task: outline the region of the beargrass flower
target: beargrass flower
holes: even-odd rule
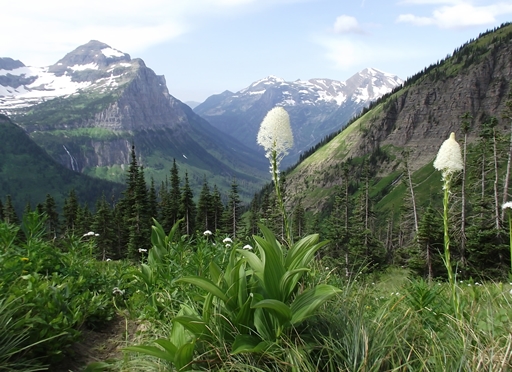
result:
[[[452,299],[457,317],[461,318],[460,301],[456,289],[456,282],[451,263],[449,228],[448,208],[450,191],[451,180],[453,174],[463,169],[464,165],[462,158],[460,147],[455,138],[455,133],[452,132],[449,138],[443,142],[439,150],[436,158],[433,164],[434,168],[442,173],[444,195],[443,202],[443,214],[444,236],[444,264],[447,270],[449,283],[451,288]]]
[[[90,231],[86,233],[82,236],[84,237],[93,236],[96,234],[92,231]]]
[[[290,122],[289,115],[283,107],[278,106],[270,110],[262,121],[257,137],[257,143],[265,149],[267,158],[271,159],[275,156],[277,166],[279,164],[283,157],[287,155],[289,151],[293,146],[294,142]]]
[[[231,243],[232,243],[232,239],[228,237],[226,237],[223,241],[224,244]]]
[[[212,234],[213,233],[209,230],[205,230],[203,233],[204,236],[211,236]]]
[[[140,248],[138,249],[139,253],[143,253],[147,252],[147,249]]]
[[[251,245],[247,244],[242,248],[245,250],[252,250],[253,248]]]
[[[434,168],[442,172],[443,178],[444,179],[449,176],[456,172],[463,170],[463,162],[460,147],[458,143],[455,139],[455,134],[456,133],[452,132],[447,140],[444,141],[439,150],[436,158],[433,164]]]
[[[279,184],[279,165],[284,156],[286,156],[294,143],[290,122],[289,115],[283,107],[278,106],[270,110],[262,121],[257,137],[257,143],[265,149],[266,155],[270,162],[270,170],[274,184],[276,195],[283,217],[284,226],[287,238],[288,244],[292,244],[292,238],[288,223],[286,212]]]

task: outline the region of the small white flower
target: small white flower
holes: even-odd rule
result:
[[[117,287],[114,287],[112,293],[115,295],[124,295],[125,291],[126,290],[122,290]]]
[[[227,243],[228,244],[225,244],[226,249],[227,248],[231,247],[231,244]]]
[[[223,241],[224,244],[228,243],[232,243],[232,239],[228,237],[226,237]]]
[[[247,244],[242,248],[245,250],[252,250],[253,248],[251,245]]]
[[[86,233],[82,236],[84,237],[93,236],[96,234],[92,231],[90,231]]]
[[[512,288],[509,293],[512,295]]]
[[[207,236],[211,236],[212,234],[213,233],[209,230],[205,230],[203,233],[203,235]]]
[[[463,169],[463,162],[460,147],[455,138],[455,134],[456,133],[452,132],[447,140],[444,141],[439,150],[436,158],[433,164],[434,168],[442,172],[443,178],[444,179],[454,173]]]
[[[140,248],[138,249],[139,253],[143,253],[147,252],[147,249]]]
[[[101,234],[98,233],[95,233],[94,236],[97,237]]]
[[[111,261],[113,261],[109,258],[106,259],[107,262]]]
[[[503,204],[502,203],[502,208],[503,210],[507,209],[511,209],[512,211],[512,202],[507,202]]]

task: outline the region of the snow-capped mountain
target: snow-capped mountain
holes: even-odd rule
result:
[[[0,58],[0,110],[5,113],[9,113],[21,108],[32,106],[57,97],[65,97],[85,91],[104,93],[115,89],[130,81],[133,74],[143,63],[140,59],[131,60],[129,55],[98,41],[93,40],[69,53],[54,65],[45,67],[33,67],[25,66],[22,62],[13,60],[9,58]]]
[[[28,133],[33,140],[58,162],[75,171],[116,180],[124,180],[124,170],[130,161],[130,154],[133,143],[148,177],[154,176],[156,183],[164,180],[175,159],[180,170],[189,172],[192,187],[200,189],[205,175],[219,177],[218,189],[227,190],[231,185],[233,177],[248,184],[246,195],[241,196],[247,199],[259,188],[266,178],[267,161],[252,150],[218,130],[169,93],[164,77],[157,75],[139,59],[115,49],[106,44],[94,40],[76,48],[53,65],[45,67],[27,67],[22,62],[9,58],[0,58],[0,112],[7,115]]]
[[[295,147],[285,161],[288,165],[297,160],[301,152],[308,149],[327,135],[342,128],[348,121],[372,101],[391,91],[404,82],[398,77],[370,67],[354,75],[344,82],[330,79],[314,79],[289,82],[275,76],[268,76],[235,93],[228,91],[210,97],[203,103],[193,110],[219,129],[235,137],[248,146],[257,149],[256,136],[261,121],[267,112],[275,106],[284,106],[290,115],[295,139]]]

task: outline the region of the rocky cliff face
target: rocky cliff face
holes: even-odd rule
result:
[[[378,149],[383,149],[395,157],[393,161],[380,164],[378,168],[378,175],[385,176],[398,167],[402,157],[401,152],[407,148],[409,155],[409,164],[414,171],[427,164],[435,158],[441,144],[454,131],[458,140],[462,138],[461,128],[462,116],[467,112],[473,117],[467,141],[472,142],[478,137],[482,123],[492,116],[496,117],[499,122],[498,129],[508,134],[510,130],[510,123],[502,118],[511,89],[512,73],[512,25],[508,25],[490,34],[485,35],[460,49],[454,56],[432,66],[405,83],[404,87],[361,117],[300,164],[287,179],[290,193],[299,196],[309,195],[315,192],[324,195],[310,201],[310,208],[319,208],[327,198],[327,191],[321,192],[317,190],[328,190],[339,182],[341,163],[348,159],[372,154]]]

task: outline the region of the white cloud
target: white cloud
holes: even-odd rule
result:
[[[129,53],[135,54],[166,41],[173,40],[194,29],[199,27],[211,17],[228,17],[241,12],[249,12],[265,6],[271,7],[283,3],[289,3],[297,0],[177,0],[125,0],[121,1],[111,0],[46,0],[44,1],[10,1],[2,5],[2,21],[0,25],[0,48],[2,55],[18,59],[29,65],[42,66],[54,63],[68,52],[80,45],[94,39],[107,43],[112,47]]]
[[[496,22],[496,16],[498,16],[512,13],[512,4],[503,2],[482,6],[474,6],[470,1],[452,0],[408,0],[403,2],[409,4],[449,4],[434,9],[431,16],[428,17],[411,14],[402,14],[397,18],[397,22],[408,23],[419,26],[434,25],[440,28],[447,29],[452,29],[491,24]]]
[[[409,58],[411,54],[411,49],[406,50],[403,48],[386,46],[368,42],[354,41],[347,38],[327,38],[323,37],[315,41],[326,49],[325,57],[333,63],[335,68],[344,71],[352,71],[367,67],[377,67],[374,62],[384,63],[386,62]]]
[[[363,33],[363,29],[360,26],[356,18],[351,16],[346,15],[342,15],[337,17],[334,26],[334,32],[342,34],[351,33]]]

